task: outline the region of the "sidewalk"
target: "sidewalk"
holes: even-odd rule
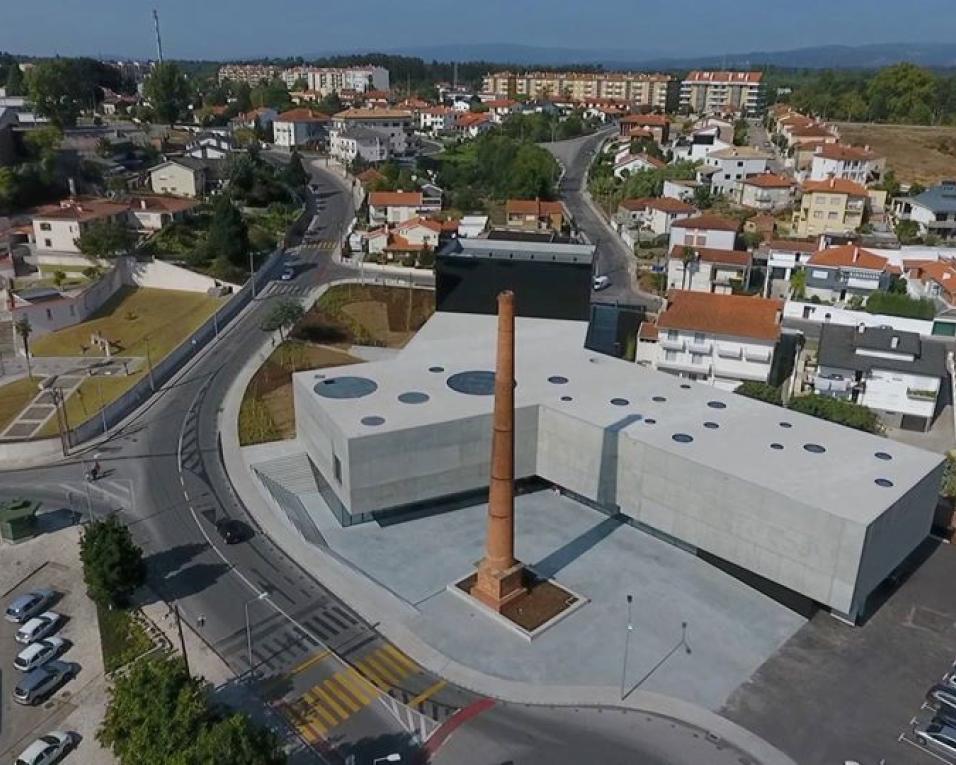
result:
[[[543,705],[624,707],[674,718],[704,729],[748,753],[760,763],[794,765],[792,760],[763,740],[721,716],[693,704],[652,692],[636,690],[622,703],[619,687],[546,686],[510,680],[485,674],[451,659],[424,642],[405,623],[419,612],[382,587],[360,574],[327,550],[309,544],[265,499],[253,477],[238,441],[238,412],[245,387],[257,369],[257,352],[236,377],[223,403],[219,423],[225,467],[236,492],[254,521],[279,546],[307,571],[322,571],[321,581],[420,665],[462,687],[483,695],[509,702]]]

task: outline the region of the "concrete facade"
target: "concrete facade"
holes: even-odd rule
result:
[[[872,590],[906,558],[929,531],[942,469],[942,457],[585,350],[586,323],[518,318],[515,478],[537,476],[698,549],[854,618],[861,613]],[[438,313],[432,318],[395,360],[351,366],[337,373],[302,372],[293,376],[297,433],[326,485],[322,493],[343,525],[371,519],[372,514],[482,491],[488,486],[492,397],[485,390],[494,355],[494,316]],[[455,375],[466,372],[466,392],[454,388]]]

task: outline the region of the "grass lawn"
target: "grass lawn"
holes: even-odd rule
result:
[[[105,671],[111,672],[127,664],[153,647],[152,642],[142,627],[133,619],[128,611],[120,609],[111,610],[97,604],[97,613],[100,632],[101,645]]]
[[[295,436],[295,427],[291,375],[295,372],[358,363],[362,361],[340,350],[312,345],[294,340],[288,340],[276,348],[252,378],[244,394],[239,413],[239,443],[244,446],[291,438]]]
[[[837,123],[843,142],[861,146],[868,145],[887,157],[887,167],[895,172],[896,178],[903,183],[919,182],[924,185],[934,184],[944,179],[956,177],[956,127],[948,126],[887,125],[877,124]]]
[[[35,356],[81,356],[83,346],[88,346],[90,335],[97,331],[114,343],[114,354],[145,357],[147,337],[151,362],[155,364],[171,352],[191,333],[206,321],[223,299],[210,297],[202,293],[124,287],[85,322],[37,338],[30,345]],[[103,404],[108,404],[120,396],[147,373],[145,368],[128,376],[112,377],[104,376],[84,381],[79,390],[67,399],[67,414],[71,427],[75,427],[99,411],[101,387]],[[42,437],[56,435],[56,420],[47,423],[38,435]]]
[[[20,412],[38,393],[39,378],[34,377],[18,380],[0,387],[0,430],[4,430]]]

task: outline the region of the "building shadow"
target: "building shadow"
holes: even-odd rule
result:
[[[642,419],[641,415],[632,413],[613,423],[604,429],[602,437],[602,447],[599,474],[598,479],[597,502],[606,506],[612,506],[616,510],[618,462],[618,454],[619,434],[626,428]]]
[[[553,578],[557,573],[589,551],[623,524],[619,517],[609,517],[568,542],[531,566],[536,575],[544,579]]]

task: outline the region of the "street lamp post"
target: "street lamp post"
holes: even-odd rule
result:
[[[101,383],[98,375],[93,374],[92,368],[90,371],[90,377],[95,378],[100,408],[100,412],[103,432],[104,436],[108,431],[107,421],[106,417],[103,397],[102,392]]]
[[[268,591],[263,591],[253,598],[245,602],[244,607],[247,644],[247,659],[250,678],[252,677],[253,671],[252,641],[249,614],[249,606],[253,603],[266,599],[269,595]]]
[[[627,664],[628,658],[630,637],[633,630],[632,617],[632,604],[633,598],[631,594],[626,595],[627,609],[627,619],[623,660],[622,666],[621,689],[621,700],[625,699],[625,688],[627,672]]]
[[[251,297],[254,299],[256,296],[256,285],[255,278],[254,257],[254,253],[250,248],[249,255],[249,262],[251,285]]]

